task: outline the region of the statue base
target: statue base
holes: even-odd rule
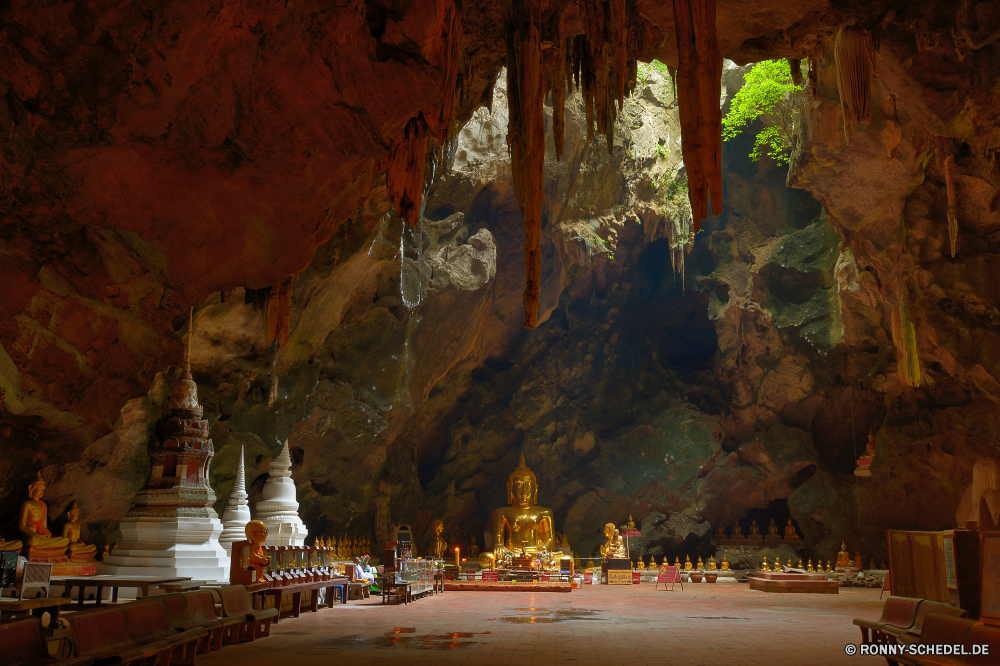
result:
[[[606,583],[610,585],[623,584],[632,585],[633,581],[631,561],[626,558],[610,558],[605,561],[606,568]]]
[[[70,576],[74,577],[83,576],[94,576],[99,562],[93,561],[88,563],[74,562],[62,562],[53,564],[51,576]]]
[[[217,581],[229,581],[230,558],[219,545],[218,538],[223,529],[219,518],[195,517],[128,516],[119,524],[123,535],[123,542],[97,566],[99,574],[139,576],[188,577],[196,580]]]

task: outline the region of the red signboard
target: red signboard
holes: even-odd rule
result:
[[[496,571],[482,571],[481,576],[483,581],[499,582],[499,573]]]
[[[589,571],[584,573],[584,584],[593,584],[593,579],[594,573]]]
[[[670,584],[672,591],[674,583],[680,583],[683,591],[683,584],[680,577],[679,567],[671,565],[662,565],[659,570],[656,588],[661,583],[665,584],[665,590],[666,588],[666,584]]]

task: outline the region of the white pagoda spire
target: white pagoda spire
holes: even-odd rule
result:
[[[229,503],[222,515],[223,531],[219,538],[220,545],[227,553],[231,553],[232,542],[245,540],[245,526],[251,519],[245,480],[244,447],[241,446],[240,458],[235,485],[229,499]]]
[[[268,536],[265,545],[272,546],[304,545],[304,541],[307,535],[306,527],[298,514],[297,490],[291,476],[291,460],[287,439],[279,455],[269,463],[269,477],[262,490],[261,499],[255,506],[257,519],[263,521],[268,529]]]

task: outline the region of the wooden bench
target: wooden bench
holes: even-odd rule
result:
[[[57,664],[61,666],[91,666],[95,660],[91,657],[83,656],[60,661],[50,656],[46,643],[42,636],[40,621],[36,618],[30,618],[0,625],[0,655],[5,666],[48,666]]]
[[[883,642],[881,631],[883,627],[891,626],[906,630],[912,627],[921,599],[902,597],[891,597],[886,600],[880,619],[873,621],[857,618],[853,620],[853,624],[860,627],[863,644],[879,643]]]
[[[148,666],[152,666],[162,659],[162,663],[168,663],[173,646],[165,641],[152,641],[142,644],[136,644],[129,636],[124,613],[119,607],[93,612],[80,612],[68,617],[77,655],[92,657],[99,666],[104,664]]]
[[[176,631],[169,621],[165,604],[158,598],[151,599],[125,605],[122,610],[125,615],[129,637],[134,643],[141,644],[152,642],[164,642],[172,648],[166,663],[177,663],[194,666],[199,643],[203,641],[208,642],[210,631],[203,628],[188,629]],[[172,598],[171,603],[177,601]]]
[[[901,628],[888,625],[882,628],[879,632],[886,637],[886,642],[898,642],[909,643],[920,642],[924,621],[930,614],[935,614],[958,618],[964,618],[968,616],[968,612],[945,603],[926,600],[922,600],[918,606],[912,625],[906,628]]]
[[[208,590],[189,593],[183,595],[187,606],[187,615],[174,624],[174,618],[170,619],[175,628],[188,628],[199,627],[209,629],[211,638],[206,642],[205,651],[221,649],[224,635],[234,631],[238,632],[239,626],[246,621],[245,615],[236,615],[232,617],[219,617],[216,613],[216,609],[212,594]]]
[[[245,587],[237,585],[223,588],[217,590],[221,603],[224,616],[230,618],[243,616],[244,620],[238,624],[234,624],[225,637],[224,642],[231,643],[252,641],[260,637],[268,636],[271,622],[276,620],[278,613],[278,608],[271,608],[260,610],[253,609],[248,591]]]
[[[960,645],[966,643],[971,630],[978,624],[974,621],[949,614],[929,613],[922,620],[922,631],[919,639],[914,638],[912,634],[902,634],[900,644],[939,644]],[[899,663],[915,666],[921,661],[942,666],[954,666],[960,663],[959,658],[953,658],[946,656],[932,656],[924,657],[905,655],[895,655],[890,664],[894,660]],[[994,663],[997,658],[993,654]]]

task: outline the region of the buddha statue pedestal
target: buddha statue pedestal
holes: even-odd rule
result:
[[[148,448],[150,456],[150,475],[144,487],[137,494],[120,527],[124,541],[96,567],[99,574],[138,576],[174,576],[210,581],[229,581],[230,557],[221,547],[218,539],[224,528],[213,507],[217,497],[209,482],[209,467],[214,451],[207,420],[202,419],[203,409],[197,399],[197,388],[188,366],[176,383]]]
[[[632,569],[630,560],[626,558],[611,558],[606,560],[602,564],[602,582],[611,585],[633,585],[633,580]]]

